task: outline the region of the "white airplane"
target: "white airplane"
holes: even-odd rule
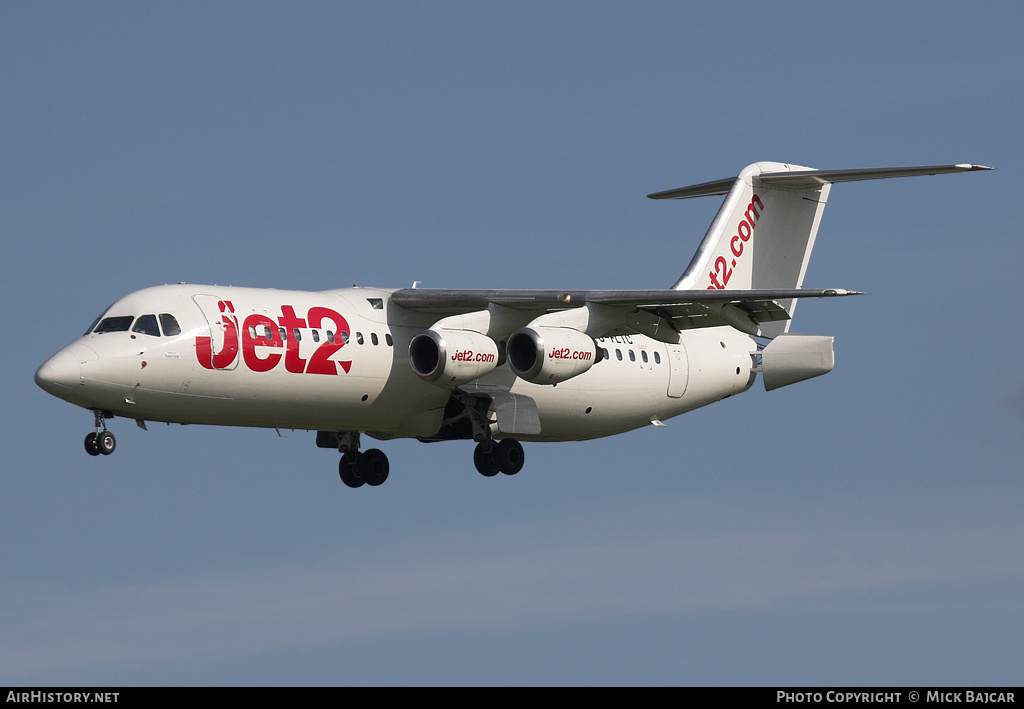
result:
[[[834,364],[832,337],[788,333],[797,298],[855,295],[854,290],[801,288],[831,183],[992,169],[972,164],[822,171],[783,163],[761,162],[748,166],[737,177],[648,195],[655,200],[727,195],[686,271],[671,289],[629,291],[479,290],[353,288],[316,292],[179,284],[147,288],[118,299],[85,332],[38,368],[34,381],[48,393],[94,412],[95,430],[84,438],[89,455],[112,454],[116,441],[105,422],[117,416],[132,419],[145,430],[147,422],[316,430],[316,445],[340,450],[339,475],[347,486],[380,485],[389,475],[388,457],[378,449],[360,450],[362,433],[377,439],[474,440],[474,465],[484,476],[519,473],[525,460],[521,441],[568,441],[605,437],[653,424],[748,390],[759,372],[768,391],[829,372]]]

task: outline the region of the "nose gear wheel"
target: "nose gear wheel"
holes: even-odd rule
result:
[[[116,444],[116,440],[113,434],[105,428],[105,418],[112,418],[112,414],[99,410],[93,410],[94,416],[94,424],[97,431],[87,434],[84,440],[84,446],[86,451],[90,456],[107,455],[111,454],[115,450]]]

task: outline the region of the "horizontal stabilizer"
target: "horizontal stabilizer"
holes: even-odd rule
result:
[[[773,186],[778,185],[801,188],[815,187],[821,184],[902,177],[934,175],[994,169],[990,167],[970,164],[958,164],[954,165],[870,168],[826,170],[813,170],[771,173],[763,173],[757,177],[764,184]]]
[[[729,192],[735,181],[735,177],[703,183],[686,187],[663,191],[646,195],[652,199],[681,199],[705,196],[725,195]]]
[[[784,186],[803,189],[830,183],[901,177],[920,176],[995,169],[987,166],[971,164],[945,165],[819,170],[812,169],[777,172],[765,172],[755,176],[763,185]],[[720,180],[654,193],[647,195],[650,199],[683,199],[704,196],[724,195],[729,192],[737,178],[728,178]]]

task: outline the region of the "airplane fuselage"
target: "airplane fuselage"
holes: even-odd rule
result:
[[[313,292],[179,284],[155,287],[133,293],[115,302],[100,319],[114,323],[103,332],[90,332],[67,346],[40,369],[48,391],[75,404],[142,421],[336,431],[363,431],[379,438],[432,437],[439,431],[452,388],[423,381],[408,364],[409,341],[433,322],[436,316],[407,311],[389,302],[390,290],[366,288]],[[747,389],[753,380],[751,353],[756,351],[755,340],[731,328],[721,327],[687,331],[676,346],[633,333],[597,338],[599,360],[588,371],[554,386],[529,383],[502,366],[459,389],[472,394],[504,391],[533,398],[541,420],[541,433],[516,435],[526,441],[580,440],[616,434],[666,419]],[[143,321],[162,324],[171,315],[178,329],[145,327]],[[451,355],[472,358],[472,351]],[[503,436],[493,423],[495,439]]]

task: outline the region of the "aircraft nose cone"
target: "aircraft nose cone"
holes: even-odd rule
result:
[[[45,362],[36,372],[34,378],[36,384],[49,393],[62,398],[71,390],[77,389],[81,382],[81,365],[78,357],[67,350],[62,350]]]

